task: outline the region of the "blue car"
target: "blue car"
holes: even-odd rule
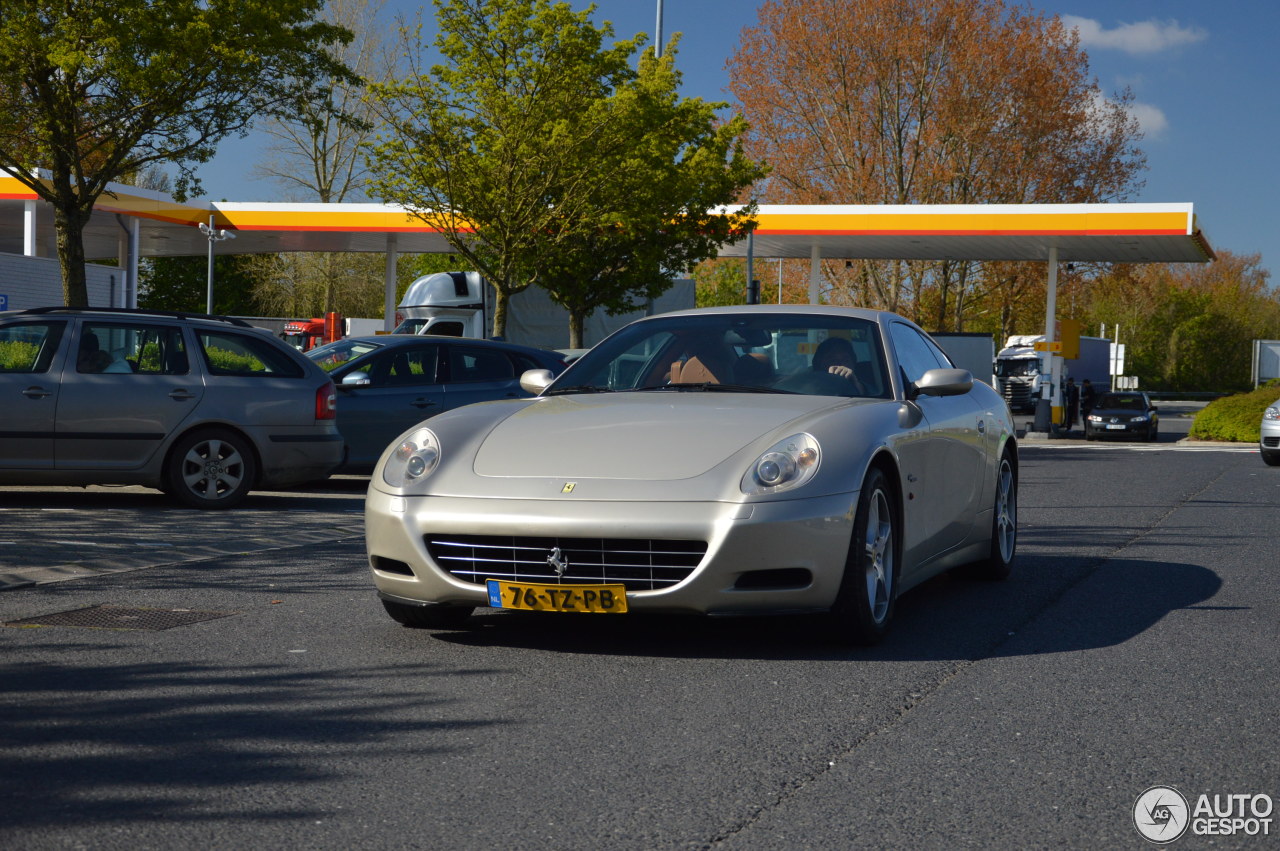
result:
[[[405,430],[437,414],[472,403],[531,395],[520,387],[519,378],[528,369],[547,369],[558,375],[565,367],[561,354],[499,341],[437,336],[381,335],[347,338],[308,351],[304,355],[329,373],[337,386],[337,426],[347,447],[342,465],[336,472],[362,474],[370,472],[385,448]]]

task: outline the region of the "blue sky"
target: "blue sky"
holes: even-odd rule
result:
[[[1242,254],[1261,253],[1264,266],[1280,272],[1280,171],[1271,158],[1280,141],[1280,60],[1273,44],[1280,29],[1280,5],[1260,0],[1157,0],[1040,0],[1031,4],[1038,10],[1060,16],[1079,27],[1092,70],[1105,94],[1127,86],[1135,94],[1135,110],[1147,134],[1141,144],[1148,157],[1145,188],[1131,200],[1156,203],[1193,202],[1201,226],[1214,247]],[[742,29],[756,23],[756,0],[664,0],[663,34],[682,33],[677,64],[684,76],[684,94],[712,100],[728,100],[725,62],[735,49]],[[272,182],[248,177],[244,166],[258,155],[260,138],[226,140],[215,160],[199,170],[208,196],[239,201],[279,201],[281,192]],[[611,20],[619,38],[655,31],[657,0],[597,0],[596,21]],[[430,3],[388,0],[386,12],[412,15],[424,4],[428,32],[434,20]],[[575,8],[586,7],[584,0],[572,0]]]

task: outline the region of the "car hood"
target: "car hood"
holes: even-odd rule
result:
[[[830,408],[860,403],[849,399],[816,396],[669,391],[545,397],[518,410],[498,423],[486,436],[475,454],[473,473],[483,477],[550,477],[561,479],[677,480],[696,477],[791,421]]]
[[[1090,415],[1098,416],[1113,417],[1128,419],[1138,416],[1146,416],[1148,412],[1129,409],[1096,408],[1089,411]]]

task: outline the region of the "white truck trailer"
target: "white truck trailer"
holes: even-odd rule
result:
[[[447,272],[424,275],[410,284],[396,312],[396,333],[414,333],[485,338],[491,335],[493,310],[496,294],[478,272]],[[541,288],[531,287],[509,299],[507,303],[506,339],[511,342],[548,349],[564,349],[569,346],[569,314]],[[617,329],[642,316],[695,307],[695,283],[689,279],[680,279],[651,305],[641,303],[631,312],[613,317],[598,309],[584,321],[584,346],[591,347]]]

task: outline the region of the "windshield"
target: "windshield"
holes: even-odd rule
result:
[[[661,317],[633,323],[584,354],[548,389],[547,394],[582,392],[639,391],[784,392],[816,395],[892,397],[877,324],[852,316],[768,313],[764,314],[710,314]]]
[[[1101,409],[1147,411],[1147,405],[1142,395],[1106,393],[1100,396],[1096,404],[1096,408]]]
[[[1035,358],[1020,358],[1018,359],[997,359],[995,363],[995,374],[999,377],[1006,377],[1028,376],[1037,374],[1039,370],[1039,361]]]
[[[305,357],[310,359],[326,371],[331,372],[351,360],[381,347],[382,344],[361,340],[348,339],[332,342],[303,353]]]

